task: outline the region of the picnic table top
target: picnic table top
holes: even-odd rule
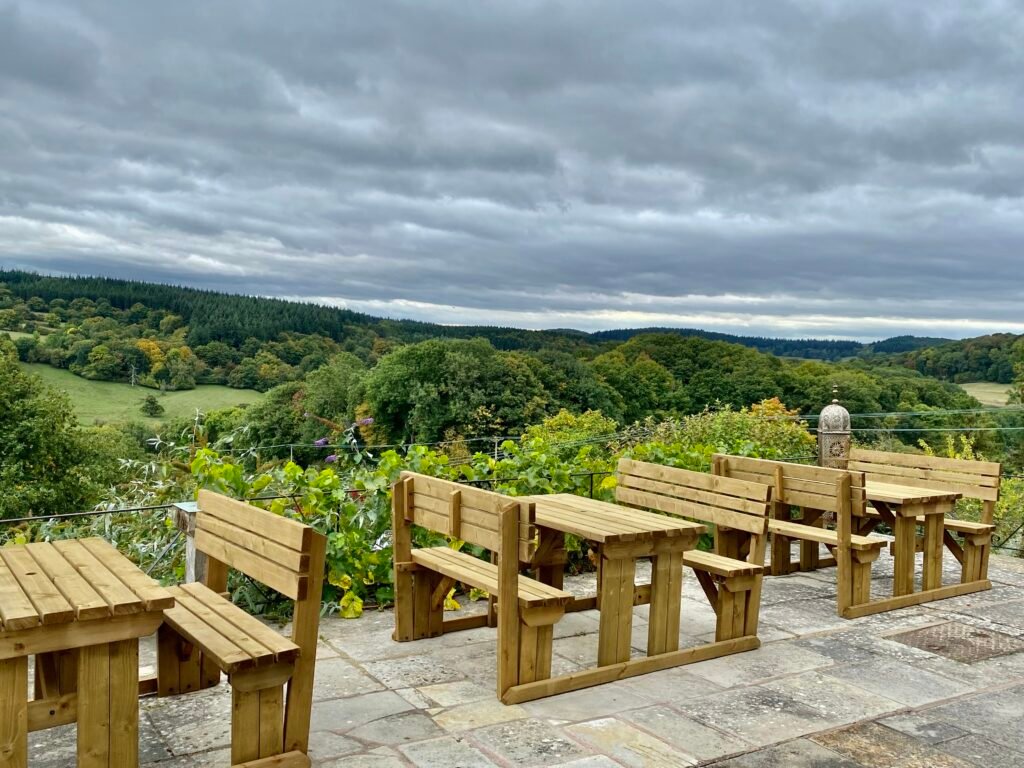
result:
[[[680,549],[692,548],[696,543],[697,536],[706,531],[705,526],[680,518],[648,512],[594,499],[564,493],[528,497],[535,505],[536,525],[575,535],[581,538],[599,543],[609,543],[677,537],[683,537],[691,543],[690,548],[680,541]]]
[[[868,480],[865,484],[865,490],[868,501],[879,501],[887,504],[902,505],[910,505],[925,504],[944,501],[952,503],[963,496],[959,492]]]
[[[160,611],[174,606],[174,597],[106,541],[98,537],[26,544],[0,548],[0,636],[37,627],[107,619],[132,614]]]

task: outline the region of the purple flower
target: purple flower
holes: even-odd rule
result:
[[[314,445],[317,447],[323,447],[327,445],[329,441],[329,437],[324,437],[315,441]]]
[[[336,454],[332,454],[325,457],[324,461],[329,464],[334,463],[338,461],[338,457]]]
[[[368,426],[374,424],[374,420],[372,417],[368,417],[359,420],[355,423],[359,426]]]

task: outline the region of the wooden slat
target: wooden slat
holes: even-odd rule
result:
[[[870,481],[903,485],[903,486],[955,492],[960,493],[969,498],[975,498],[987,501],[996,501],[999,497],[998,478],[994,478],[998,485],[993,486],[981,485],[971,482],[972,478],[964,475],[962,480],[949,480],[932,477],[936,472],[867,464],[859,462],[850,462],[851,467],[865,472]]]
[[[0,559],[0,625],[4,631],[14,631],[39,625],[41,621],[40,616],[13,574],[4,562]]]
[[[443,547],[412,549],[411,556],[413,562],[462,582],[485,590],[493,594],[498,593],[498,566],[483,561],[470,555]],[[524,606],[551,605],[564,604],[571,600],[570,594],[525,577],[520,576],[518,581],[519,585],[519,603]]]
[[[308,583],[308,576],[288,569],[251,551],[219,537],[207,530],[197,529],[195,537],[196,548],[231,567],[236,569],[292,599],[301,599],[305,596]]]
[[[763,533],[767,526],[767,518],[763,516],[756,516],[690,502],[627,488],[617,487],[616,492],[616,499],[624,503],[662,512],[700,520],[752,533]]]
[[[764,513],[765,503],[689,487],[676,483],[663,482],[640,476],[620,474],[618,478],[618,486],[637,489],[707,505],[755,515]]]
[[[0,556],[34,607],[43,625],[63,623],[73,621],[75,617],[74,609],[40,568],[24,547],[0,548]]]
[[[108,570],[83,544],[81,540],[59,540],[52,544],[66,561],[73,566],[82,578],[104,599],[113,615],[117,616],[141,612],[145,607],[145,601],[121,582],[119,578]]]
[[[692,568],[714,574],[725,578],[729,578],[741,575],[755,575],[761,571],[761,566],[750,564],[745,561],[721,556],[713,553],[696,550],[692,550],[683,553],[683,564]]]
[[[0,634],[0,660],[21,656],[69,650],[89,645],[97,645],[127,638],[148,635],[155,632],[161,620],[160,613],[143,613],[87,622],[69,622],[36,627]]]
[[[86,620],[112,615],[111,608],[103,598],[84,580],[71,563],[64,559],[59,550],[49,543],[36,543],[26,545],[25,549],[40,568],[73,608],[77,619]]]
[[[251,667],[256,667],[256,661],[249,649],[241,646],[236,638],[238,631],[225,623],[212,624],[208,619],[212,611],[181,594],[173,608],[164,611],[164,621],[189,642],[199,646],[221,670],[229,674]],[[272,654],[265,648],[259,648],[260,657],[271,660]],[[196,613],[190,608],[196,608]]]
[[[850,452],[850,460],[915,468],[922,468],[942,470],[949,470],[993,477],[999,477],[1001,470],[1000,463],[925,456],[917,454],[908,454],[878,451],[856,448]]]
[[[207,530],[220,538],[224,539],[297,573],[304,573],[309,570],[309,554],[291,549],[265,537],[201,511],[196,516],[197,529]]]
[[[248,530],[288,548],[302,552],[308,552],[312,531],[310,527],[299,522],[258,508],[245,502],[236,500],[207,490],[200,490],[198,497],[198,505],[200,510],[234,525]]]
[[[801,523],[777,520],[769,520],[769,531],[780,533],[791,538],[831,545],[838,545],[838,532],[814,526],[805,525]],[[868,549],[884,547],[888,543],[886,540],[864,536],[851,535],[851,546],[855,549]]]
[[[608,520],[623,524],[629,530],[638,534],[652,534],[671,537],[687,535],[700,525],[682,520],[677,517],[655,513],[593,499],[567,494],[559,494],[551,497],[533,497],[538,500],[550,498],[577,506],[591,517],[596,517],[603,521]]]
[[[82,545],[127,587],[141,599],[149,611],[160,610],[173,606],[173,599],[168,591],[155,580],[148,576],[109,543],[99,538],[82,539]]]
[[[177,607],[182,607],[201,621],[204,627],[200,629],[193,627],[187,634],[182,627],[182,634],[209,653],[224,671],[229,671],[230,662],[219,654],[219,649],[225,646],[218,641],[218,637],[225,639],[248,655],[256,665],[271,663],[278,660],[291,661],[298,655],[298,648],[294,644],[271,630],[256,619],[200,584],[187,584],[176,589]]]
[[[938,501],[953,501],[961,496],[958,492],[946,491],[935,488],[927,488],[879,482],[874,480],[868,480],[866,486],[869,502],[879,501],[890,504],[901,505],[914,505],[927,504]]]
[[[452,490],[459,490],[462,495],[462,504],[487,512],[498,517],[503,505],[507,503],[510,497],[494,492],[416,473],[408,472],[403,472],[401,476],[413,479],[414,494],[422,494],[432,496],[439,499],[447,505]]]
[[[239,608],[218,594],[213,592],[200,583],[181,584],[181,590],[235,626],[239,631],[244,632],[251,638],[272,652],[276,660],[285,661],[293,659],[298,653],[298,646],[290,640]]]
[[[714,475],[644,462],[640,462],[628,459],[621,459],[618,464],[618,473],[626,475],[634,475],[665,482],[672,483],[756,501],[767,501],[770,493],[769,488],[759,483],[752,483]]]

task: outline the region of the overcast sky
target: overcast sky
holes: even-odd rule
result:
[[[153,280],[334,303],[370,313],[446,322],[591,329],[653,325],[696,326],[734,333],[871,338],[900,334],[967,336],[998,330],[1024,332],[1024,3],[983,1],[597,2],[372,0],[363,3],[179,0],[0,0],[0,265]]]

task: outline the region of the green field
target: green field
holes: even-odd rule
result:
[[[960,385],[966,392],[976,398],[985,406],[997,406],[1001,407],[1007,405],[1008,398],[1010,391],[1010,386],[1006,384],[993,383],[987,382],[976,382],[974,383],[966,383]]]
[[[12,340],[20,338],[27,338],[32,336],[33,334],[18,331],[8,330],[0,330],[0,335],[6,334],[10,336]]]
[[[193,390],[162,393],[155,390],[139,387],[133,388],[126,383],[91,381],[77,376],[68,371],[43,364],[21,364],[22,368],[39,376],[49,385],[68,393],[81,424],[106,423],[136,421],[155,427],[162,421],[179,417],[192,417],[197,409],[207,411],[256,402],[263,396],[256,391],[235,389],[217,385],[202,385]],[[142,415],[140,407],[142,401],[148,394],[154,394],[166,411],[160,418],[149,418]]]

